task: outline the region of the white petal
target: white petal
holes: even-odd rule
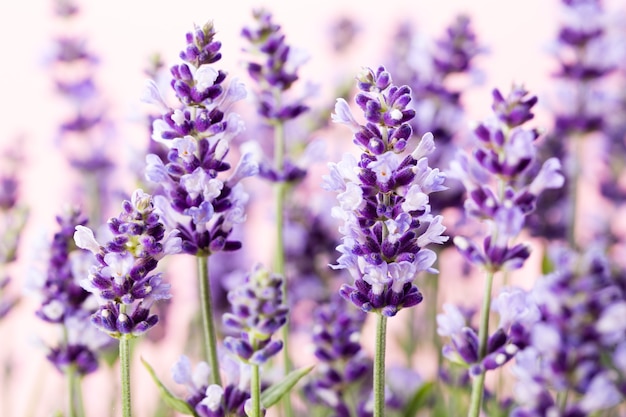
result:
[[[89,250],[93,253],[96,254],[100,252],[100,246],[97,241],[96,241],[92,230],[84,226],[79,225],[75,227],[74,240],[76,244],[80,248]]]

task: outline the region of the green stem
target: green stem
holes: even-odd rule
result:
[[[203,325],[204,345],[205,352],[211,369],[212,377],[212,383],[221,385],[221,381],[220,370],[217,352],[217,342],[215,325],[212,308],[212,300],[208,268],[208,255],[197,255],[198,277],[200,292],[200,300]]]
[[[489,320],[491,300],[491,296],[494,274],[492,271],[488,271],[486,275],[486,280],[484,289],[483,300],[481,311],[479,332],[478,336],[479,340],[478,356],[480,361],[486,355],[489,326]],[[485,377],[485,373],[483,370],[473,381],[468,417],[479,417],[484,387]]]
[[[276,238],[274,268],[275,272],[283,277],[282,288],[284,303],[288,305],[287,277],[285,275],[284,223],[284,215],[287,186],[285,181],[278,181],[275,186]],[[280,173],[284,171],[285,142],[284,123],[278,120],[274,125],[274,161],[276,170]],[[289,321],[287,321],[281,330],[283,342],[283,347],[282,351],[284,367],[284,374],[287,375],[291,371],[292,365],[289,349]],[[283,404],[286,417],[293,417],[293,411],[290,394],[283,397]],[[280,99],[279,92],[277,92],[277,102]]]
[[[81,377],[75,365],[71,365],[67,370],[68,390],[68,417],[83,417],[85,416],[83,399],[82,396]]]
[[[260,384],[259,365],[252,365],[251,368],[252,373],[251,376],[251,394],[252,412],[251,417],[262,417],[261,410],[260,390],[261,392]]]
[[[66,373],[68,385],[68,417],[78,417],[76,407],[76,382],[77,376],[76,369],[75,365],[70,365]]]
[[[131,338],[127,335],[122,335],[119,341],[119,353],[121,373],[122,408],[122,413],[123,417],[131,417],[132,414],[131,409],[131,394],[130,371],[130,366],[131,346],[130,348]]]
[[[577,206],[578,186],[580,175],[580,168],[581,137],[576,135],[571,138],[573,148],[571,158],[571,169],[569,181],[569,191],[570,211],[569,224],[567,237],[570,248],[576,248],[576,228]]]
[[[374,362],[373,378],[374,400],[374,417],[383,417],[385,414],[385,362],[386,340],[386,333],[387,317],[379,313],[377,316],[376,339],[375,357]]]

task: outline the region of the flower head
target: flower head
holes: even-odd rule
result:
[[[232,313],[223,314],[223,320],[226,327],[237,335],[225,337],[224,343],[227,349],[246,363],[259,364],[264,363],[282,349],[282,341],[272,340],[272,336],[286,323],[288,310],[284,302],[284,296],[282,292],[282,277],[270,273],[257,265],[248,276],[246,282],[242,285],[234,288],[229,292],[228,297],[232,307]]]
[[[330,175],[325,178],[325,187],[338,193],[339,206],[333,210],[333,216],[344,222],[339,230],[345,235],[338,249],[342,254],[336,268],[346,268],[354,278],[354,285],[344,285],[340,291],[341,295],[365,311],[377,311],[392,317],[402,308],[413,306],[422,301],[422,295],[412,281],[420,271],[430,270],[435,260],[435,253],[425,248],[430,244],[446,242],[440,216],[430,214],[429,193],[443,190],[444,175],[429,166],[427,156],[434,148],[432,135],[426,133],[413,153],[404,155],[407,143],[413,132],[408,123],[415,113],[408,106],[411,100],[411,90],[405,86],[395,86],[385,68],[380,67],[375,71],[364,67],[357,77],[357,84],[360,90],[355,99],[365,116],[366,124],[355,126],[356,120],[349,112],[343,101],[338,100],[334,120],[352,126],[354,143],[363,150],[359,162],[347,154],[339,164],[330,164]]]
[[[113,337],[118,338],[143,334],[157,323],[158,316],[150,313],[150,309],[155,301],[170,298],[169,285],[163,281],[159,273],[153,274],[159,260],[165,255],[180,252],[180,238],[176,236],[176,232],[166,234],[164,224],[155,210],[152,196],[137,189],[130,200],[125,200],[122,205],[123,209],[119,216],[111,218],[108,223],[113,236],[107,243],[98,244],[91,230],[83,226],[77,225],[74,237],[77,246],[90,250],[95,254],[97,262],[89,272],[89,276],[81,281],[81,286],[97,297],[100,306],[91,318],[96,327]]]

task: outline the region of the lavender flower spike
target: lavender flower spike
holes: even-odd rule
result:
[[[284,296],[282,288],[282,276],[271,274],[257,265],[248,276],[244,284],[235,288],[229,292],[228,298],[232,305],[233,312],[224,314],[223,319],[225,326],[232,331],[236,332],[237,336],[225,337],[224,344],[227,349],[245,363],[259,365],[264,363],[282,349],[282,341],[272,340],[272,336],[286,323],[288,308],[284,302]]]
[[[172,368],[172,375],[175,382],[185,386],[187,390],[187,396],[185,400],[195,412],[198,417],[246,416],[244,409],[246,402],[250,397],[249,388],[249,375],[248,365],[240,364],[234,364],[227,362],[228,368],[229,383],[223,386],[209,383],[210,368],[206,362],[200,362],[192,369],[190,359],[182,355],[179,360]]]
[[[435,149],[431,133],[426,133],[413,153],[405,154],[407,143],[413,133],[409,122],[416,113],[408,107],[411,100],[410,87],[393,85],[390,74],[381,66],[375,71],[365,68],[356,78],[360,91],[354,99],[363,112],[366,121],[360,126],[343,100],[338,99],[333,120],[350,126],[353,132],[353,140],[362,150],[359,162],[352,156],[346,154],[341,162],[329,164],[331,174],[325,177],[325,189],[338,193],[339,206],[333,209],[332,215],[343,221],[340,231],[344,236],[338,251],[342,254],[334,268],[347,268],[355,280],[353,285],[343,285],[339,293],[364,311],[374,311],[393,317],[400,309],[413,306],[422,301],[422,295],[412,281],[420,271],[430,270],[436,258],[435,253],[426,247],[432,243],[440,244],[446,241],[441,216],[431,215],[428,195],[433,192],[444,190],[444,175],[429,166],[427,156]]]
[[[237,114],[230,112],[232,104],[245,96],[245,90],[242,84],[236,81],[225,87],[226,73],[212,67],[221,57],[219,41],[215,40],[215,28],[210,22],[187,34],[187,46],[179,55],[185,62],[171,68],[172,78],[171,85],[180,103],[177,108],[169,108],[157,90],[155,83],[150,83],[145,97],[164,111],[163,117],[154,121],[152,139],[169,147],[167,162],[152,154],[147,156],[146,178],[161,188],[154,202],[164,214],[164,221],[169,227],[179,229],[182,242],[182,252],[194,255],[208,255],[212,253],[239,249],[242,243],[229,239],[233,227],[245,221],[244,208],[248,198],[239,181],[244,177],[254,175],[258,170],[255,162],[244,156],[233,174],[229,176],[223,176],[232,166],[226,161],[230,140],[243,129],[243,123]]]
[[[77,246],[91,251],[96,255],[97,264],[92,267],[88,277],[81,282],[82,287],[96,296],[100,305],[98,309],[91,317],[93,323],[96,327],[115,338],[142,335],[159,321],[157,315],[149,313],[154,301],[170,298],[169,284],[164,283],[160,273],[151,274],[158,262],[164,255],[180,252],[180,239],[175,231],[166,234],[164,225],[155,211],[152,196],[137,189],[133,194],[131,201],[123,201],[123,210],[118,217],[111,218],[107,224],[114,237],[104,245],[99,244],[91,230],[83,226],[77,226],[74,238]]]

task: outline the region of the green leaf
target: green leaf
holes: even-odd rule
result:
[[[300,379],[309,373],[315,366],[308,366],[310,367],[295,370],[291,372],[280,381],[264,390],[261,394],[261,402],[264,408],[268,409],[279,401],[280,401],[282,397],[292,389]]]
[[[435,388],[435,383],[432,381],[428,381],[421,385],[416,391],[413,396],[409,401],[403,412],[403,417],[411,417],[415,416],[418,411],[423,407],[424,407],[431,397]]]
[[[156,375],[152,367],[141,357],[141,361],[148,371],[156,384],[160,392],[162,398],[165,403],[170,407],[179,412],[183,414],[195,416],[197,417],[197,415],[191,406],[185,401],[175,396],[165,386],[159,379]]]

